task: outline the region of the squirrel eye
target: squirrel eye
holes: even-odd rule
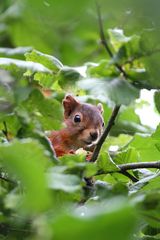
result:
[[[104,127],[104,121],[102,124],[102,127]]]
[[[74,120],[74,122],[78,123],[81,122],[81,118],[80,115],[75,115]]]

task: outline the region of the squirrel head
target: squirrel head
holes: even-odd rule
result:
[[[103,111],[103,107],[101,103],[100,102],[97,106],[85,103],[81,103],[74,98],[73,96],[69,95],[68,95],[64,98],[63,102],[64,112],[64,120],[67,127],[71,134],[71,137],[74,141],[74,147],[81,148],[81,147],[85,148],[89,148],[97,143],[103,131],[104,125],[104,121],[102,115]]]

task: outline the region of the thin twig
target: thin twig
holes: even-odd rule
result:
[[[97,159],[102,146],[109,133],[111,129],[114,124],[114,122],[118,114],[120,107],[120,105],[116,105],[114,109],[113,110],[112,114],[109,120],[106,128],[98,142],[96,146],[91,159],[90,162],[95,162]]]
[[[105,35],[103,27],[102,18],[99,4],[96,1],[97,15],[98,17],[99,31],[101,42],[107,52],[111,58],[113,58],[113,54],[110,48],[106,38]],[[122,66],[117,63],[114,63],[117,69],[122,73],[125,78],[127,78],[127,75],[125,71],[124,71]]]
[[[127,177],[133,182],[137,182],[140,180],[128,172],[126,171],[121,170],[121,172],[120,173]]]
[[[113,110],[112,114],[110,118],[106,128],[99,141],[97,144],[92,156],[91,160],[90,160],[91,162],[95,162],[99,154],[101,148],[112,127],[117,116],[120,108],[120,105],[116,105]],[[97,15],[98,17],[99,31],[101,42],[103,45],[105,49],[111,58],[113,57],[113,54],[106,39],[104,32],[102,20],[100,8],[97,2],[96,1]],[[122,67],[115,63],[115,65],[123,75],[126,79],[127,76],[125,72]]]
[[[101,41],[102,44],[111,58],[113,57],[113,54],[109,46],[107,41],[106,40],[106,39],[103,28],[102,19],[100,8],[99,4],[96,2],[97,13],[98,19],[99,29],[99,33]]]
[[[4,129],[3,131],[2,129],[2,131],[5,136],[7,140],[8,142],[9,140],[8,134],[9,136],[8,131],[7,125],[5,121],[3,121]]]

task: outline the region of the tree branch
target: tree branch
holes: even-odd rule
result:
[[[131,163],[118,165],[119,169],[120,170],[114,171],[117,172],[121,173],[124,175],[130,178],[133,182],[137,182],[139,180],[138,179],[126,171],[129,170],[140,168],[156,168],[160,169],[160,161],[156,161],[158,162],[149,162],[135,163]],[[120,107],[120,105],[116,105],[113,110],[112,114],[109,120],[106,128],[98,142],[96,146],[91,159],[90,162],[95,162],[97,159],[102,146],[110,131],[118,114]],[[105,36],[102,20],[100,8],[99,4],[96,1],[97,15],[98,17],[99,31],[101,42],[107,52],[112,59],[114,55],[112,52]],[[126,78],[128,77],[122,66],[117,63],[115,63],[116,68],[121,72],[125,79]],[[102,174],[109,173],[109,172],[98,171],[97,175]]]
[[[160,169],[160,161],[156,161],[152,162],[144,162],[130,163],[118,165],[118,167],[119,167],[121,171],[131,170],[141,168],[155,168]]]
[[[108,122],[107,126],[98,142],[96,146],[92,156],[90,162],[95,162],[97,159],[101,148],[103,144],[111,129],[114,124],[114,122],[118,114],[120,107],[120,105],[116,105],[113,110],[112,114]]]
[[[102,20],[100,8],[99,4],[96,2],[96,6],[98,19],[99,30],[99,34],[100,36],[101,42],[107,52],[112,59],[113,55],[113,54],[111,50],[107,41],[106,42],[106,38],[104,32]]]
[[[160,159],[159,161],[149,162],[144,162],[130,163],[117,165],[118,168],[120,168],[114,171],[106,171],[100,170],[94,175],[98,175],[112,173],[122,173],[122,175],[125,171],[130,170],[138,169],[147,168],[151,168],[160,169]]]
[[[101,147],[109,133],[111,129],[114,124],[114,122],[118,114],[120,107],[120,105],[116,105],[113,110],[112,114],[107,125],[107,126],[100,139],[96,146],[91,159],[90,161],[93,162],[95,162],[98,157]],[[102,20],[100,8],[97,2],[96,1],[97,15],[98,17],[99,31],[101,42],[107,52],[112,59],[113,55],[113,54],[106,39],[104,32]],[[127,78],[127,75],[121,66],[116,63],[115,64],[115,65],[120,72],[122,73],[125,78]]]
[[[120,173],[127,177],[133,182],[137,182],[140,180],[128,172],[123,170],[120,172]]]
[[[102,18],[99,4],[96,2],[97,13],[98,19],[99,29],[99,33],[101,41],[102,44],[107,52],[111,58],[113,58],[113,54],[110,48],[106,38],[105,35],[103,27]],[[124,71],[122,66],[117,63],[114,64],[118,70],[122,73],[125,78],[127,78],[127,75],[125,71]]]

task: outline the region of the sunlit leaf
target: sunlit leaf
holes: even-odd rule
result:
[[[2,48],[1,46],[0,51],[0,57],[9,57],[16,58],[20,58],[24,59],[24,54],[27,52],[32,50],[32,48],[30,47],[25,47],[9,48]]]
[[[138,162],[140,160],[140,156],[138,155],[140,155],[136,149],[131,147],[132,148],[128,148],[127,150],[120,152],[117,154],[115,156],[114,160],[116,164],[122,164],[134,162]]]
[[[129,105],[133,100],[139,96],[139,92],[138,89],[137,89],[131,85],[126,81],[122,79],[118,78],[113,79],[107,78],[103,78],[105,79],[87,79],[79,81],[78,86],[83,89],[87,90],[92,94],[97,96],[98,95],[102,95],[103,97],[112,101],[119,105],[120,104]]]
[[[130,142],[130,146],[135,148],[139,157],[139,161],[158,161],[160,159],[159,150],[159,142],[151,137],[146,136],[142,136],[136,135],[135,136],[131,143]]]
[[[30,61],[42,64],[43,65],[49,69],[53,71],[60,69],[63,67],[62,63],[56,58],[53,56],[45,54],[35,50],[31,51],[33,52],[29,52],[25,54],[27,62],[28,61]]]
[[[113,161],[109,155],[110,154],[105,153],[101,153],[98,158],[97,163],[98,168],[101,172],[101,170],[105,172],[110,172],[115,171],[119,169]]]
[[[7,58],[0,58],[0,67],[6,70],[10,70],[14,69],[14,67],[21,70],[26,71],[24,70],[29,70],[33,72],[46,72],[50,73],[50,70],[42,65],[43,64],[37,63],[36,63],[29,61],[24,61],[15,59]]]

